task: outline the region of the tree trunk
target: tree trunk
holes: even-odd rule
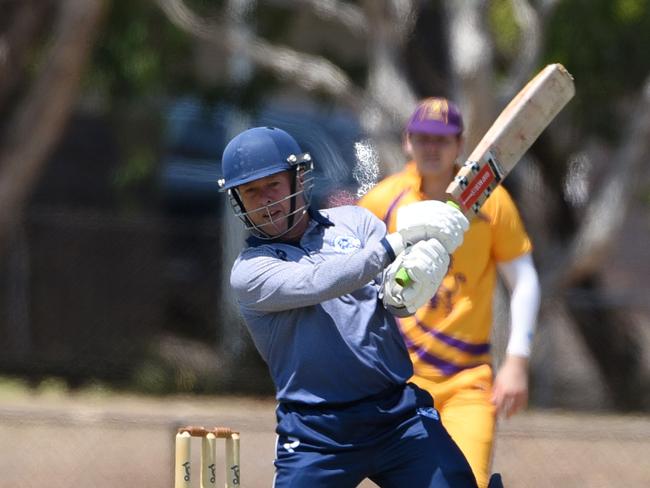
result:
[[[0,24],[6,24],[0,26],[0,114],[4,123],[12,107],[9,101],[18,88],[25,77],[25,69],[29,59],[28,53],[33,49],[39,40],[39,36],[51,15],[52,2],[44,0],[23,0],[2,6],[2,17],[0,17]],[[5,126],[0,121],[0,128]]]
[[[45,61],[33,85],[22,102],[17,108],[4,136],[0,156],[0,256],[5,250],[6,242],[13,226],[19,220],[24,205],[41,173],[48,154],[53,148],[60,136],[71,111],[85,64],[92,47],[94,37],[98,32],[103,10],[103,0],[66,0],[59,8],[50,49],[44,56]]]

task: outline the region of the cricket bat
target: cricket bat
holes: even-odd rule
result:
[[[500,184],[543,131],[575,94],[573,78],[562,64],[549,64],[525,85],[500,114],[472,152],[467,160],[446,189],[449,198],[448,203],[457,207],[470,220],[477,214],[496,186]],[[396,278],[397,283],[406,287],[412,281],[406,270],[403,268],[398,271]],[[398,229],[400,225],[398,213]]]

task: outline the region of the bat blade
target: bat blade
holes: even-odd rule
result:
[[[469,218],[477,214],[483,204],[496,186],[500,184],[543,131],[576,93],[572,77],[562,65],[557,63],[548,65],[533,78],[511,101],[501,113],[472,152],[447,189],[450,198],[458,204],[465,215]]]
[[[449,203],[460,209],[469,220],[477,214],[496,186],[500,184],[543,131],[576,93],[573,78],[561,64],[549,64],[542,70],[521,89],[500,114],[472,152],[467,160],[446,189],[450,199]],[[396,278],[397,283],[406,287],[412,281],[406,270],[403,268],[398,271]]]

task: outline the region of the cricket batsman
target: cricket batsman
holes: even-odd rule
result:
[[[461,243],[468,223],[463,214],[446,204],[414,205],[410,227],[387,234],[384,223],[365,209],[351,205],[318,211],[310,205],[313,182],[313,160],[289,134],[278,128],[258,127],[243,132],[230,141],[223,153],[221,189],[228,194],[234,211],[251,234],[234,264],[230,279],[238,304],[258,351],[267,364],[277,392],[277,436],[274,487],[339,488],[355,487],[367,477],[381,487],[452,488],[476,487],[476,482],[468,463],[442,425],[430,395],[410,381],[414,370],[394,315],[411,315],[434,295],[449,266],[449,256]],[[413,279],[412,287],[402,288],[394,280],[399,268],[405,268]]]

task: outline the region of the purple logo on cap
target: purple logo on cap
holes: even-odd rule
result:
[[[461,115],[457,106],[452,102],[444,98],[431,97],[422,101],[418,106],[408,122],[406,130],[410,133],[421,133],[437,135],[455,135],[460,134],[463,130],[463,124]]]

